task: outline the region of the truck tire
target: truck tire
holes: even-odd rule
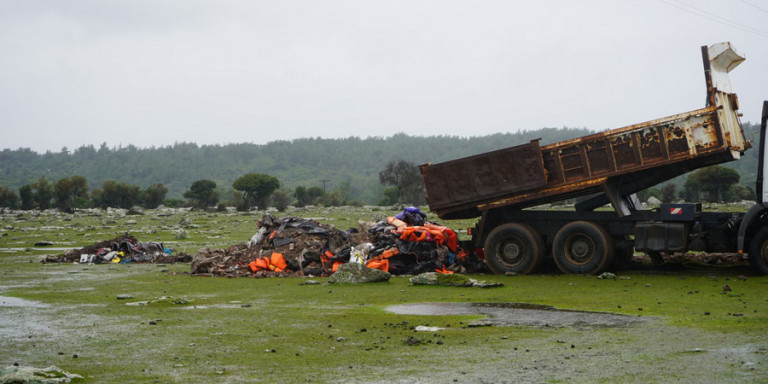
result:
[[[751,267],[757,274],[764,275],[768,274],[768,227],[763,227],[753,236],[750,242],[748,255]]]
[[[576,274],[595,274],[603,272],[613,262],[614,254],[613,241],[603,228],[593,223],[584,221],[575,221],[567,224],[560,229],[554,237],[553,248],[553,258],[559,269],[565,273]]]
[[[484,249],[487,264],[490,270],[497,274],[513,273],[522,274],[529,274],[539,267],[544,258],[544,244],[540,235],[529,226],[516,223],[507,223],[497,227],[491,231],[485,242]]]

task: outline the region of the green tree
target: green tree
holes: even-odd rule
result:
[[[739,172],[731,168],[716,165],[700,169],[688,176],[684,185],[684,198],[688,201],[697,201],[703,194],[708,201],[715,202],[721,202],[727,197],[727,193],[731,186],[739,182],[740,178]]]
[[[299,207],[303,207],[307,205],[308,201],[307,188],[303,186],[298,186],[294,191],[293,197],[296,199],[296,206]]]
[[[95,203],[99,206],[103,208],[111,207],[116,208],[130,208],[138,203],[140,195],[140,190],[139,186],[127,184],[110,179],[103,182],[101,190],[95,190],[92,194]]]
[[[382,171],[379,172],[379,177],[380,183],[386,186],[394,187],[397,192],[397,197],[395,203],[406,203],[416,205],[423,205],[425,202],[425,190],[423,180],[418,167],[414,163],[403,160],[389,162]]]
[[[4,186],[0,186],[0,207],[9,208],[14,209],[19,207],[19,197],[16,192],[11,189]]]
[[[341,198],[341,194],[339,190],[335,190],[331,192],[324,194],[319,200],[320,204],[326,207],[340,206],[344,203]]]
[[[204,179],[193,182],[189,190],[184,193],[183,197],[188,199],[195,208],[206,208],[211,206],[215,206],[219,199],[219,192],[216,191],[216,183],[213,181]]]
[[[54,192],[52,187],[45,176],[41,176],[38,181],[32,184],[32,188],[35,190],[33,195],[36,205],[38,209],[43,210],[50,208],[51,204],[51,201],[54,196]]]
[[[664,203],[671,203],[674,201],[677,190],[677,186],[673,183],[668,183],[663,185],[661,189],[661,201]]]
[[[25,185],[19,188],[19,195],[21,202],[21,210],[32,210],[35,206],[33,189],[31,185]]]
[[[307,191],[308,204],[310,205],[314,205],[318,203],[319,199],[321,199],[325,194],[325,193],[322,188],[316,186],[314,187],[310,187]]]
[[[273,206],[278,209],[279,212],[284,212],[290,202],[289,195],[285,191],[281,190],[277,190],[272,193],[271,199]]]
[[[87,182],[86,178],[82,176],[73,176],[70,178],[64,178],[57,180],[54,184],[54,194],[57,208],[62,211],[72,213],[76,207],[84,207],[87,202],[88,195]]]
[[[145,208],[150,209],[156,208],[163,203],[168,192],[168,188],[161,183],[150,185],[144,192],[144,204]]]
[[[234,189],[243,192],[244,207],[239,207],[246,210],[255,205],[259,209],[263,209],[267,207],[267,203],[270,196],[273,192],[280,187],[280,183],[278,179],[270,175],[249,173],[235,180],[232,185]]]
[[[755,193],[749,188],[745,186],[738,184],[732,184],[729,188],[726,194],[726,201],[755,200]]]

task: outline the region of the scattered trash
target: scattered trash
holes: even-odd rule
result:
[[[111,240],[102,241],[80,249],[71,249],[58,256],[54,255],[47,256],[42,262],[47,263],[75,262],[84,264],[119,263],[169,263],[188,262],[193,259],[183,251],[175,255],[173,250],[166,248],[161,242],[140,242],[133,236],[127,233]]]

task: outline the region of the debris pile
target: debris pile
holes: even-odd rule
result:
[[[294,217],[276,218],[266,213],[259,223],[258,232],[245,244],[232,245],[226,249],[199,249],[192,262],[191,269],[192,275],[207,275],[237,277],[297,276],[302,275],[327,276],[335,273],[342,264],[357,263],[397,275],[439,271],[445,273],[457,271],[470,273],[487,271],[485,264],[480,258],[459,248],[457,235],[453,230],[424,220],[426,216],[414,207],[409,207],[401,214],[376,223],[359,223],[359,227],[343,231],[329,225],[324,225],[312,220]]]
[[[191,257],[183,252],[176,254],[159,242],[140,242],[133,236],[127,233],[116,238],[99,242],[79,249],[71,249],[58,256],[52,254],[41,261],[45,263],[76,262],[97,264],[104,263],[166,263],[187,262],[191,261]]]

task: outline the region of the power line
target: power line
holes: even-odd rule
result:
[[[742,0],[740,1],[754,8],[764,12],[767,13],[768,13],[768,9],[762,8],[745,0]]]
[[[710,20],[718,23],[750,33],[764,37],[768,37],[768,32],[756,29],[731,20],[723,18],[711,13],[692,6],[679,0],[660,0],[661,2],[687,12]]]

